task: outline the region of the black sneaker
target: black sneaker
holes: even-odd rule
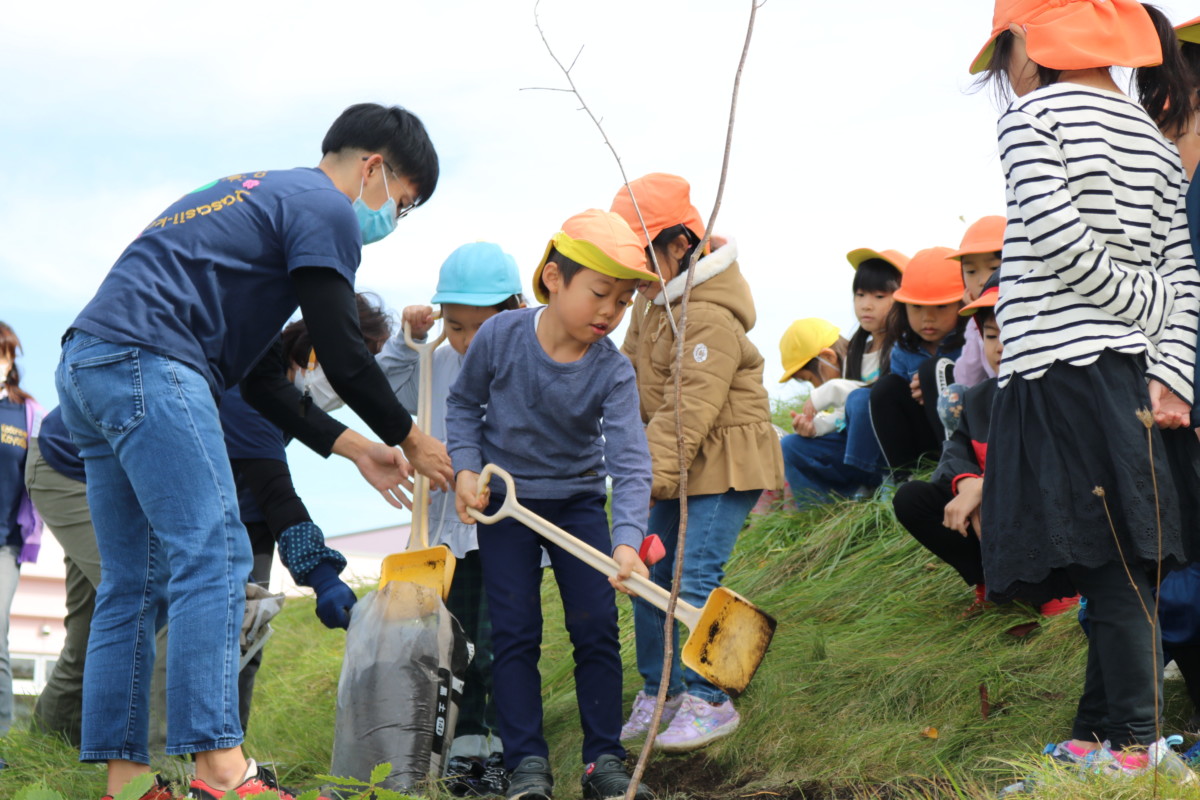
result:
[[[515,770],[510,773],[506,797],[510,800],[552,800],[553,780],[548,762],[545,758],[531,756],[523,759]]]
[[[502,752],[492,752],[485,762],[483,774],[479,781],[480,786],[487,795],[505,796],[509,787],[508,774],[504,767],[503,756]]]
[[[445,782],[446,789],[455,797],[475,797],[489,794],[480,787],[480,780],[484,774],[484,766],[477,759],[463,756],[456,756],[451,758],[447,764]]]
[[[624,797],[631,780],[623,760],[614,755],[604,754],[592,763],[587,765],[581,782],[583,797],[587,800],[608,800],[612,798],[620,799]],[[636,800],[653,800],[654,794],[644,785],[640,783],[635,794]]]

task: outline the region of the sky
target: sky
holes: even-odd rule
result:
[[[441,179],[430,202],[402,220],[391,237],[365,248],[356,286],[379,293],[391,310],[429,301],[441,262],[458,244],[494,240],[515,256],[527,284],[548,239],[566,218],[589,207],[607,208],[622,181],[617,163],[572,94],[528,88],[566,86],[534,26],[534,3],[523,0],[347,0],[339,4],[270,0],[192,4],[133,1],[99,4],[69,0],[61,4],[10,3],[0,30],[0,242],[0,315],[23,339],[23,385],[48,407],[56,405],[53,378],[60,338],[128,242],[175,198],[221,175],[317,164],[324,131],[345,106],[364,101],[403,105],[422,118],[440,155]],[[760,9],[741,87],[727,185],[714,232],[737,240],[740,265],[754,292],[759,321],[749,335],[766,360],[765,382],[773,397],[789,397],[801,387],[778,384],[780,336],[794,319],[819,315],[852,332],[849,249],[954,246],[974,219],[1004,211],[1003,183],[995,147],[997,102],[990,91],[974,92],[966,68],[991,31],[992,3],[770,0]],[[545,35],[565,63],[583,48],[571,76],[617,149],[628,177],[670,171],[691,181],[693,202],[707,221],[717,191],[733,79],[749,13],[749,0],[542,0],[537,10]],[[323,460],[294,443],[288,450],[300,494],[327,535],[406,522],[339,458]],[[1176,22],[1194,16],[1196,9],[1163,7]],[[351,412],[338,417],[367,433]]]

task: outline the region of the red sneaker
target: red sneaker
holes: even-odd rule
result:
[[[140,800],[176,800],[177,796],[173,792],[171,784],[160,775],[155,775],[155,784],[145,793],[141,796]],[[113,800],[113,795],[106,795],[100,800]]]
[[[1069,611],[1075,608],[1079,604],[1080,596],[1078,594],[1072,597],[1068,597],[1051,600],[1041,605],[1040,610],[1041,615],[1045,617],[1055,616]]]
[[[255,774],[231,790],[238,798],[253,797],[269,792],[276,793],[281,800],[295,800],[296,795],[292,791],[279,786],[273,772],[269,769],[256,764],[250,759],[250,767],[256,769]],[[197,778],[191,781],[188,797],[194,800],[221,800],[227,793],[212,788],[204,781]],[[329,800],[324,797],[319,797],[318,800]]]
[[[974,598],[970,605],[959,615],[963,619],[970,619],[975,617],[994,606],[986,600],[986,586],[983,584],[978,584],[974,586]]]

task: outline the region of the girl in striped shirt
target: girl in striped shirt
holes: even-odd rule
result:
[[[1195,780],[1161,736],[1162,667],[1160,638],[1148,613],[1161,571],[1187,563],[1200,549],[1196,507],[1200,494],[1200,444],[1186,426],[1192,402],[1200,281],[1189,245],[1179,155],[1144,109],[1121,92],[1109,73],[1112,66],[1142,67],[1162,63],[1164,44],[1144,8],[1133,0],[997,0],[992,36],[971,67],[1016,96],[998,122],[999,149],[1007,186],[1008,213],[998,309],[1004,352],[991,426],[1006,433],[989,444],[981,539],[985,577],[992,597],[1008,597],[1037,584],[1055,597],[1086,594],[1092,625],[1085,681],[1070,739],[1052,748],[1051,757],[1110,774],[1130,774],[1155,768]],[[1174,107],[1191,107],[1184,93],[1168,99]],[[1169,63],[1158,79],[1171,78]]]

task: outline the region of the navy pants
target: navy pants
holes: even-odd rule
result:
[[[529,756],[548,757],[548,747],[543,734],[541,680],[538,665],[541,648],[543,621],[541,605],[541,547],[546,546],[559,590],[575,663],[574,677],[583,736],[582,761],[589,764],[604,754],[626,757],[619,739],[622,722],[622,671],[614,590],[605,576],[516,521],[507,518],[492,525],[479,525],[477,529],[484,584],[492,625],[493,663],[493,691],[506,768],[513,770]],[[565,499],[522,499],[523,506],[605,553],[612,552],[611,536],[605,509],[605,495],[584,494]],[[505,497],[493,494],[486,513],[497,511]]]

